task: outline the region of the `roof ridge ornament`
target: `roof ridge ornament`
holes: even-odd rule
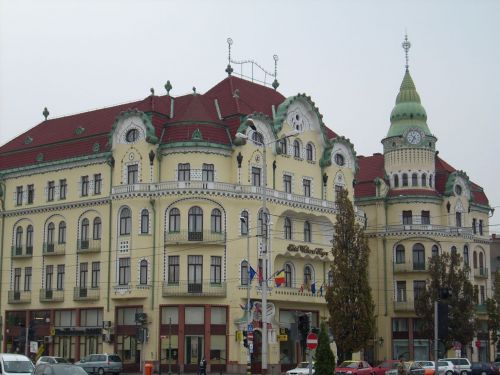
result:
[[[170,96],[170,90],[172,89],[172,85],[170,81],[168,79],[167,82],[164,86],[167,92],[167,96]]]
[[[50,113],[47,108],[48,107],[45,107],[43,113],[43,115],[45,119],[46,121]]]
[[[228,76],[232,75],[233,69],[231,66],[231,45],[233,44],[233,40],[231,38],[227,38],[228,48],[228,64],[225,71],[228,73]]]
[[[408,40],[408,36],[406,32],[405,35],[405,39],[402,44],[402,48],[404,49],[405,53],[406,64],[405,67],[407,71],[409,68],[409,58],[408,54],[410,47],[411,49],[411,44]]]

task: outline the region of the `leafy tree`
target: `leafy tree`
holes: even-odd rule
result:
[[[374,310],[374,305],[368,278],[368,269],[369,247],[362,228],[355,220],[353,204],[348,198],[348,194],[346,190],[339,193],[337,203],[338,211],[334,228],[334,244],[332,250],[334,261],[331,269],[333,276],[333,284],[327,287],[325,296],[330,314],[329,324],[332,329],[337,346],[337,354],[340,361],[351,359],[352,353],[361,350],[372,339],[375,325]]]
[[[328,334],[328,328],[325,322],[321,322],[320,329],[318,340],[318,345],[316,349],[315,366],[315,375],[334,375],[335,371],[335,358],[333,353],[331,349]]]
[[[486,301],[486,305],[488,317],[488,329],[491,333],[491,339],[493,343],[496,347],[496,352],[500,351],[500,345],[498,332],[500,331],[500,274],[498,270],[494,273],[494,293],[493,298],[488,298]]]
[[[442,289],[445,288],[449,290],[451,294],[446,301],[449,307],[447,336],[443,341],[444,346],[447,350],[452,347],[454,341],[460,342],[464,346],[472,341],[476,330],[474,303],[477,299],[477,293],[469,279],[470,268],[466,265],[462,265],[462,258],[455,250],[431,257],[429,261],[429,269],[430,279],[426,288],[415,301],[415,310],[418,317],[422,318],[422,327],[423,333],[430,337],[434,337],[434,303],[438,298]]]

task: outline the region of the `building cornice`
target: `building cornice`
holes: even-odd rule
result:
[[[9,210],[2,213],[4,217],[26,216],[27,215],[57,211],[73,209],[75,208],[92,207],[105,205],[110,203],[111,199],[108,197],[104,197],[102,198],[67,202],[50,205],[31,207],[13,210]]]

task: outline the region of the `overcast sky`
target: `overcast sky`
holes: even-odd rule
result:
[[[200,1],[120,0],[52,1],[0,0],[0,145],[7,142],[40,122],[44,106],[48,107],[51,118],[144,98],[154,88],[157,94],[165,94],[164,85],[170,79],[174,96],[186,94],[195,86],[198,92],[205,92],[226,76],[228,36],[233,39],[232,54],[235,59],[254,59],[270,71],[274,69],[273,54],[279,55],[278,70],[279,90],[285,97],[305,92],[316,103],[328,127],[351,139],[359,156],[382,152],[381,140],[386,135],[390,124],[389,117],[404,74],[405,57],[401,45],[406,30],[412,46],[409,55],[410,70],[427,113],[429,129],[437,136],[439,155],[455,168],[466,172],[471,180],[484,187],[492,207],[497,207],[497,213],[490,221],[490,232],[500,233],[500,171],[498,150],[500,137],[500,1],[492,0],[346,1],[320,0],[246,1]]]

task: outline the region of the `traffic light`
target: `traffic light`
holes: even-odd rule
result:
[[[244,347],[248,348],[249,346],[248,342],[248,338],[247,331],[243,331],[243,343]]]

